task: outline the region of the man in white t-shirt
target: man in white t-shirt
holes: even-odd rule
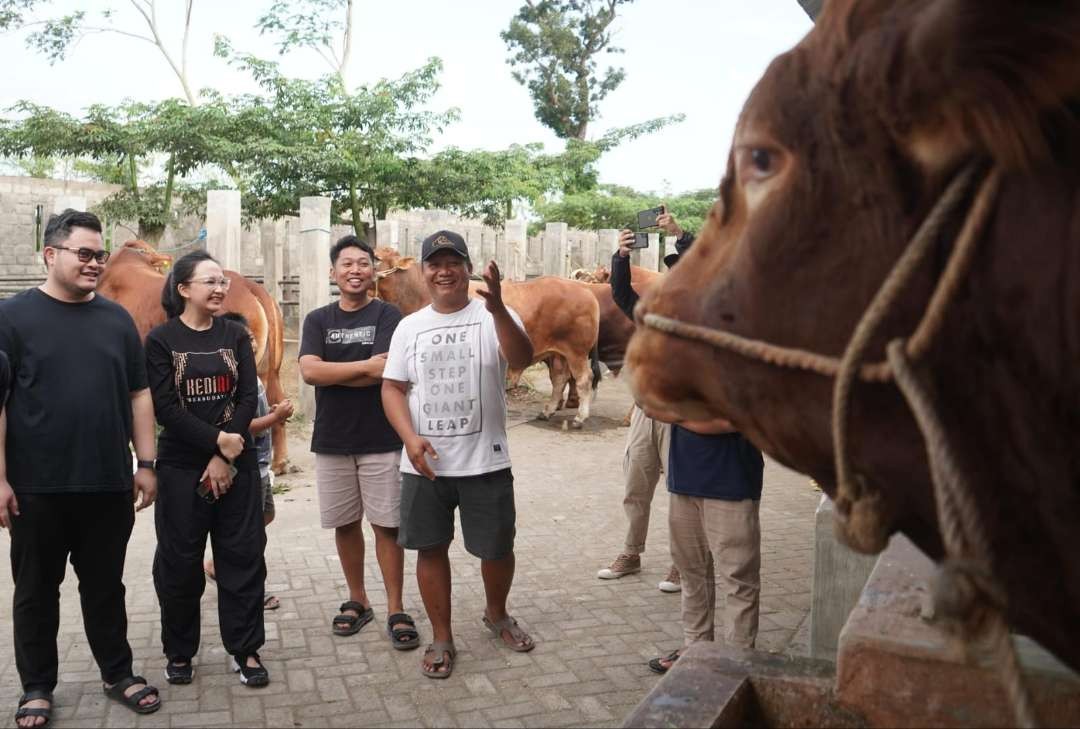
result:
[[[418,587],[433,628],[433,642],[424,654],[421,670],[428,677],[445,678],[451,674],[456,653],[451,632],[451,577],[448,549],[454,537],[454,509],[459,508],[466,551],[480,559],[487,605],[482,622],[510,648],[523,653],[535,647],[532,640],[507,613],[506,604],[514,573],[515,506],[506,431],[505,375],[508,365],[520,370],[532,363],[533,347],[519,316],[503,303],[498,268],[492,260],[482,273],[487,289],[476,292],[483,299],[470,299],[469,281],[472,265],[464,238],[444,229],[424,239],[421,252],[422,274],[433,303],[401,320],[392,338],[383,374],[382,397],[386,416],[404,444],[399,542],[405,548],[418,550],[417,571]]]

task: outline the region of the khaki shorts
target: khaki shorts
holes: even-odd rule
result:
[[[386,453],[351,455],[316,454],[316,479],[319,502],[321,526],[325,528],[343,527],[358,521],[366,514],[370,524],[394,529],[400,525],[400,502],[401,492],[400,469],[400,450]]]

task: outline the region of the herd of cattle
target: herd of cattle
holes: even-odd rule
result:
[[[578,407],[571,426],[579,429],[587,418],[601,375],[600,362],[615,373],[619,372],[634,325],[616,305],[606,281],[606,271],[601,269],[572,280],[549,275],[523,282],[504,282],[504,300],[518,312],[533,343],[536,361],[548,365],[553,391],[540,416],[547,419],[563,406]],[[129,241],[116,251],[105,268],[98,290],[130,311],[142,337],[166,318],[159,299],[171,257],[160,253],[144,241]],[[231,270],[225,274],[238,283],[230,288],[223,309],[241,313],[252,325],[258,371],[272,404],[286,397],[279,377],[284,348],[284,323],[280,308],[261,285]],[[409,315],[430,302],[416,259],[402,256],[393,248],[380,247],[376,252],[378,260],[374,294]],[[288,459],[284,425],[273,427],[274,472],[283,473]],[[633,266],[633,285],[640,296],[660,274]],[[522,372],[509,372],[509,383],[516,384]]]

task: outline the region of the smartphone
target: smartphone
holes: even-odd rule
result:
[[[210,503],[214,503],[218,500],[213,491],[210,478],[208,476],[199,483],[196,490],[198,495],[206,501]],[[230,464],[230,470],[231,476],[234,480],[238,472],[236,467]]]
[[[637,213],[637,225],[638,229],[656,227],[658,216],[664,213],[664,205],[641,211]]]
[[[215,503],[217,499],[212,489],[210,478],[207,475],[198,485],[196,490],[198,496],[210,503]]]
[[[629,247],[632,249],[638,249],[647,248],[649,244],[649,234],[645,232],[636,232],[634,243]]]

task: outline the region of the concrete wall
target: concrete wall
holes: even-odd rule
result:
[[[84,197],[88,206],[96,205],[120,187],[96,183],[64,181],[13,176],[0,176],[0,277],[44,276],[44,264],[37,246],[55,202],[60,197]],[[128,231],[117,227],[112,236],[122,242],[131,237]],[[36,206],[41,206],[40,227],[35,224]]]
[[[44,275],[39,253],[35,249],[35,207],[42,205],[41,231],[58,198],[64,196],[84,197],[88,207],[93,207],[121,187],[117,185],[0,175],[0,255],[0,277]],[[477,262],[494,258],[503,271],[508,271],[512,264],[507,255],[506,232],[441,210],[392,211],[384,222],[395,234],[384,236],[404,255],[418,255],[422,238],[440,229],[457,230],[467,237]],[[598,232],[566,229],[569,268],[590,268],[609,262],[610,253],[600,242]],[[205,245],[199,234],[206,228],[206,220],[193,216],[186,216],[167,228],[158,245],[159,250],[178,256]],[[246,223],[240,233],[240,269],[245,275],[260,276],[264,267],[262,235],[267,231],[261,220]],[[544,259],[544,238],[542,234],[530,239],[525,250],[524,262],[527,276],[535,276],[560,272],[546,270]],[[125,221],[107,221],[107,234],[116,246],[137,237],[136,224]],[[282,265],[285,277],[299,272],[299,249],[285,244]],[[331,227],[331,243],[353,231],[350,224],[336,224]]]

